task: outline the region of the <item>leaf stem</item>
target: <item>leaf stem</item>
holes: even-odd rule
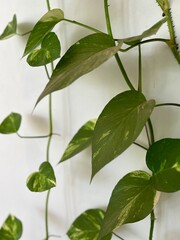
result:
[[[112,232],[113,235],[122,240],[125,240],[123,238],[116,234],[117,233]]]
[[[16,133],[18,137],[25,139],[35,139],[42,138],[46,138],[50,136],[50,134],[41,136],[24,136],[20,135],[18,132]]]
[[[164,11],[165,16],[167,16],[168,17],[167,22],[168,27],[171,41],[172,43],[169,44],[170,47],[174,55],[174,56],[180,65],[180,55],[178,51],[178,45],[176,41],[175,29],[174,28],[172,16],[169,4],[169,1],[168,0],[164,0],[164,4],[166,7],[166,9]]]
[[[155,216],[154,209],[152,209],[150,217],[150,229],[149,236],[149,240],[153,240],[153,235],[155,220]],[[147,123],[149,135],[150,139],[149,138],[150,144],[151,146],[155,141],[153,126],[150,118],[149,118]]]
[[[47,8],[49,12],[51,9],[50,5],[50,1],[48,0],[46,0]]]
[[[125,80],[127,84],[131,90],[135,90],[135,89],[130,80],[123,65],[119,56],[117,52],[115,55],[115,58],[120,69]],[[110,20],[108,6],[109,8],[108,1],[109,0],[104,0],[104,6],[106,21],[107,30],[109,35],[113,38],[112,27],[111,29],[111,24]]]
[[[153,209],[150,216],[150,220],[151,222],[150,227],[149,240],[153,240],[154,225],[155,221],[155,214]]]
[[[149,149],[140,144],[136,142],[134,142],[132,143],[140,147],[145,150],[147,150]]]
[[[78,25],[92,31],[97,33],[101,33],[103,32],[99,30],[90,26],[84,24],[77,21],[64,18],[63,21],[69,22],[73,24]]]
[[[17,36],[21,36],[21,37],[29,34],[33,31],[31,29],[30,31],[23,33],[17,33],[16,32]]]
[[[155,107],[168,106],[180,107],[180,104],[176,103],[162,103],[160,104],[156,104]]]
[[[167,44],[170,40],[169,39],[157,38],[153,38],[155,39],[150,39],[139,42],[131,46],[124,49],[121,49],[118,51],[122,52],[126,52],[132,49],[133,48],[138,46],[144,44],[152,42],[163,42]],[[119,39],[118,41],[120,41]]]
[[[142,58],[141,49],[141,45],[138,45],[138,56],[139,54],[138,63],[138,75],[139,73],[138,80],[138,91],[141,92],[142,92]]]
[[[50,191],[49,189],[46,196],[45,211],[45,222],[46,232],[46,236],[45,240],[48,240],[49,238],[49,223],[48,225],[49,216],[48,211],[49,213],[49,203]]]
[[[150,145],[154,143],[155,141],[154,132],[152,122],[150,118],[149,118],[147,123],[148,125],[149,132],[150,136]]]

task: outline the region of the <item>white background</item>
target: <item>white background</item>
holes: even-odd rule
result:
[[[147,170],[145,163],[145,151],[135,146],[131,146],[128,150],[98,173],[91,185],[89,184],[91,172],[90,148],[62,165],[56,165],[68,142],[80,127],[87,121],[98,116],[105,105],[110,99],[120,92],[128,89],[121,75],[114,59],[112,59],[96,70],[79,79],[68,88],[53,94],[54,132],[59,133],[60,137],[54,135],[51,150],[51,162],[55,169],[57,180],[57,188],[53,190],[50,199],[50,234],[62,235],[62,239],[66,239],[65,233],[75,217],[88,208],[106,207],[112,190],[121,177],[130,171],[139,170]],[[45,193],[31,193],[26,187],[26,179],[29,174],[38,170],[39,166],[45,159],[47,139],[20,139],[15,135],[0,135],[0,225],[10,213],[22,220],[24,228],[22,240],[40,240],[45,238],[44,219]],[[23,118],[20,132],[22,136],[43,135],[48,133],[48,123],[47,98],[40,103],[32,114],[33,107],[47,81],[44,68],[32,68],[27,64],[25,59],[21,59],[27,38],[15,37],[6,41],[0,41],[0,122],[11,112],[19,112]],[[162,43],[153,43],[142,47],[143,57],[143,89],[147,99],[154,98],[157,103],[170,102],[180,102],[180,68],[167,46]],[[114,38],[121,38],[139,34],[161,19],[162,13],[155,1],[147,0],[115,0],[109,1],[113,28]],[[180,208],[179,204],[180,192],[170,194],[162,194],[156,210],[156,218],[154,240],[180,240]],[[32,1],[16,0],[11,1],[0,0],[0,33],[11,19],[16,12],[19,25],[18,32],[23,33],[31,29],[34,23],[46,12],[46,0]],[[55,0],[51,2],[51,8],[60,8],[64,10],[66,18],[79,21],[106,32],[103,8],[103,0]],[[179,126],[180,112],[177,108],[164,107],[155,109],[152,116],[156,140],[166,137],[180,138],[180,130]],[[61,23],[56,29],[62,44],[62,55],[70,45],[91,32],[80,27],[66,23]],[[119,234],[126,240],[147,240],[149,231],[149,217],[141,222],[121,227]],[[133,85],[137,83],[137,48],[126,54],[122,54],[122,59]],[[180,43],[180,2],[176,0],[170,0],[172,11],[177,32],[177,39]],[[165,24],[157,35],[161,37],[169,37]],[[138,139],[141,144],[147,145],[144,131]]]

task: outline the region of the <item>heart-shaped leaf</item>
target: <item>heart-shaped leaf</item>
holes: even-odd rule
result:
[[[162,139],[156,142],[148,149],[146,157],[146,161],[147,165],[149,168],[154,174],[152,178],[152,182],[155,188],[160,191],[165,192],[174,192],[180,190],[180,139],[172,139],[166,138],[168,139]]]
[[[86,211],[79,216],[77,218],[72,224],[70,228],[67,233],[69,239],[74,240],[97,240],[98,238],[99,233],[101,224],[104,218],[104,211],[100,209],[90,209]],[[110,240],[112,236],[111,232],[106,238],[103,238],[103,240]]]
[[[91,144],[93,135],[94,129],[96,123],[96,119],[93,119],[84,124],[78,131],[74,136],[68,145],[62,157],[60,162],[62,162],[72,157],[82,151],[86,148]]]
[[[51,62],[55,60],[60,57],[60,53],[61,47],[60,49],[60,44],[59,40],[57,36],[54,32],[51,32],[47,34],[42,41],[41,48],[42,49],[36,49],[32,51],[29,55],[27,59],[27,61],[29,65],[34,67],[46,65]]]
[[[8,24],[1,35],[0,36],[0,40],[4,40],[9,38],[15,35],[16,35],[17,27],[17,20],[16,15],[14,15],[12,21],[8,23]]]
[[[70,48],[61,59],[53,72],[51,79],[38,99],[37,103],[44,97],[49,94],[53,92],[61,89],[66,87],[72,83],[77,79],[83,75],[93,70],[102,64],[110,58],[117,53],[121,46],[120,42],[116,47],[114,44],[114,40],[109,35],[102,33],[96,33],[87,36],[76,43],[72,46]]]
[[[123,42],[129,45],[133,45],[138,43],[139,42],[143,39],[151,36],[156,34],[161,27],[167,20],[168,18],[166,17],[162,19],[155,24],[147,30],[145,31],[140,35],[124,39],[123,38]]]
[[[151,183],[151,176],[147,173],[143,171],[136,171],[128,174],[121,179],[115,187],[112,193],[103,222],[101,228],[100,234],[98,239],[101,239],[110,233],[115,229],[126,223],[131,223],[139,221],[143,219],[150,214],[154,206],[157,202],[156,196],[156,192]]]
[[[27,181],[27,186],[30,191],[35,192],[42,192],[50,189],[56,186],[56,179],[54,173],[54,171],[52,167],[49,162],[44,162],[40,165],[39,172],[32,173],[28,178]]]
[[[3,224],[0,230],[0,239],[3,240],[19,240],[21,238],[23,230],[23,227],[21,221],[17,218],[15,216],[9,215]]]
[[[15,133],[19,130],[21,123],[21,115],[17,113],[12,113],[6,117],[0,125],[0,133],[5,134],[10,134]]]
[[[94,132],[92,144],[92,151],[93,155],[92,162],[92,177],[102,168],[111,161],[118,156],[130,146],[136,139],[142,130],[146,122],[150,116],[155,104],[154,100],[147,101],[142,93],[133,90],[121,93],[112,99],[105,107],[98,119],[95,127]]]
[[[48,33],[53,29],[56,24],[60,22],[64,18],[64,14],[62,10],[60,9],[53,9],[49,11],[36,23],[28,39],[23,56],[27,55],[29,53],[37,47],[42,41],[47,33]]]

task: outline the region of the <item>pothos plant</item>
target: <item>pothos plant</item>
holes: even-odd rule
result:
[[[58,164],[62,164],[89,146],[92,145],[92,175],[90,181],[103,168],[127,149],[134,143],[146,151],[146,164],[151,173],[141,170],[131,172],[122,177],[113,190],[108,204],[107,209],[89,209],[76,218],[67,232],[69,239],[76,240],[106,240],[111,239],[113,235],[120,239],[124,239],[113,231],[125,224],[139,221],[150,215],[150,223],[149,240],[153,239],[155,216],[154,210],[159,199],[160,192],[172,193],[180,190],[180,139],[167,138],[156,141],[154,137],[154,131],[151,116],[154,108],[168,105],[179,106],[179,103],[156,103],[155,99],[147,100],[143,92],[141,45],[155,42],[161,42],[169,48],[180,65],[180,60],[170,8],[168,0],[156,0],[162,11],[162,19],[139,35],[123,39],[114,39],[109,12],[108,0],[104,0],[104,8],[107,32],[103,32],[95,28],[79,22],[65,18],[62,9],[51,9],[49,0],[46,0],[47,11],[34,26],[29,36],[24,50],[23,57],[27,57],[27,63],[33,67],[44,67],[49,81],[37,100],[36,105],[45,97],[49,95],[49,132],[47,145],[47,159],[40,165],[39,170],[29,175],[26,183],[29,190],[33,192],[47,192],[45,215],[45,239],[47,240],[53,235],[49,235],[48,214],[48,206],[50,191],[56,184],[56,179],[53,168],[50,162],[49,151],[53,134],[52,103],[52,93],[67,87],[80,77],[98,67],[114,56],[128,88],[111,99],[96,119],[91,119],[80,128],[69,143]],[[91,30],[91,34],[74,43],[61,58],[61,50],[60,37],[53,30],[55,26],[64,21]],[[15,216],[9,215],[0,229],[0,240],[19,240],[22,235],[22,222]],[[138,48],[138,84],[134,87],[121,60],[120,56],[134,48]],[[21,137],[18,131],[21,125],[21,114],[13,112],[4,119],[0,125],[0,134],[16,134]],[[0,36],[0,41],[19,34],[16,14]],[[169,39],[151,37],[166,23],[170,35]],[[149,147],[146,147],[135,141],[145,127]],[[59,61],[55,67],[53,61]],[[51,66],[51,73],[47,66]]]

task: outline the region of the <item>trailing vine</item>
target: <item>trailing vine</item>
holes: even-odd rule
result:
[[[180,103],[156,103],[155,99],[147,100],[143,93],[142,54],[142,44],[161,42],[170,48],[178,64],[180,64],[180,57],[170,5],[168,0],[156,0],[162,11],[163,18],[139,35],[122,39],[114,39],[111,23],[108,0],[104,0],[104,9],[107,32],[103,32],[93,27],[77,21],[65,18],[63,10],[55,8],[51,8],[49,0],[46,0],[47,11],[34,26],[30,32],[19,35],[16,14],[0,36],[0,41],[16,35],[23,37],[24,35],[29,34],[23,55],[23,57],[27,57],[27,63],[33,67],[44,67],[48,80],[47,84],[37,100],[35,106],[48,95],[48,117],[49,125],[48,134],[43,136],[24,136],[19,133],[22,116],[18,113],[11,113],[0,123],[0,134],[17,134],[18,137],[26,139],[33,138],[47,138],[46,153],[46,160],[39,166],[39,170],[29,175],[26,184],[29,190],[33,192],[46,192],[45,211],[45,240],[49,240],[52,237],[60,238],[61,236],[50,234],[49,225],[49,204],[51,189],[56,186],[56,177],[51,163],[50,149],[53,135],[58,135],[53,128],[52,93],[66,88],[80,77],[92,71],[114,56],[121,74],[128,88],[111,99],[96,119],[91,119],[80,128],[68,144],[58,164],[62,164],[88,147],[92,147],[92,169],[91,182],[98,172],[134,144],[146,151],[146,165],[151,174],[143,170],[137,170],[126,174],[115,186],[108,204],[107,209],[88,209],[75,219],[67,232],[67,236],[72,240],[111,240],[112,236],[124,240],[115,230],[125,224],[139,221],[150,215],[149,240],[153,240],[155,220],[155,208],[159,198],[159,192],[173,193],[180,190],[180,161],[180,139],[165,138],[157,141],[155,137],[153,124],[151,118],[154,108],[167,106],[180,107]],[[57,35],[52,29],[63,21],[89,30],[93,32],[76,42],[61,56],[61,44]],[[21,238],[23,231],[22,222],[15,216],[9,215],[0,229],[0,240],[17,240]],[[121,59],[121,55],[134,48],[138,48],[138,81],[137,88],[132,82]],[[169,31],[170,39],[158,38],[152,38],[165,23]],[[137,142],[138,135],[145,129],[148,144],[148,148]],[[53,63],[58,60],[57,66]],[[50,65],[51,72],[47,69]]]

